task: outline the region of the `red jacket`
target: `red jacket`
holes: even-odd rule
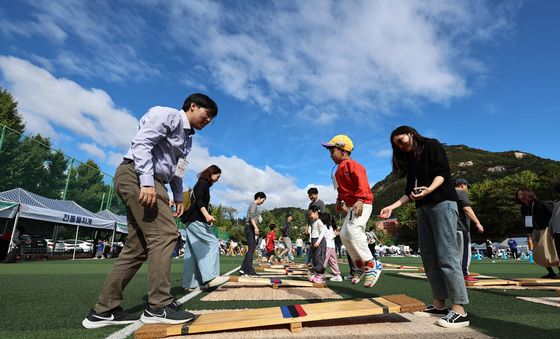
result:
[[[275,248],[275,231],[273,230],[269,232],[266,237],[266,248],[268,252],[273,252]]]
[[[362,200],[366,204],[373,204],[373,194],[369,185],[366,171],[364,167],[352,159],[346,159],[339,163],[335,176],[338,187],[338,200],[344,201],[347,206],[351,207],[355,204],[357,200]]]

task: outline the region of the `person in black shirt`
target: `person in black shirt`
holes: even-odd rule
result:
[[[289,212],[286,216],[286,219],[281,229],[281,238],[280,240],[284,242],[285,248],[278,257],[279,261],[282,261],[287,254],[289,262],[294,262],[294,258],[292,253],[291,230],[291,223],[293,219],[293,215]]]
[[[479,234],[480,233],[484,233],[484,228],[472,208],[468,196],[468,192],[471,186],[466,179],[460,178],[455,181],[455,187],[458,198],[457,202],[459,215],[457,226],[457,239],[459,246],[459,252],[465,281],[477,281],[477,279],[470,276],[469,269],[472,254],[471,251],[471,240],[470,231],[471,221],[473,222]]]
[[[517,190],[515,197],[516,203],[521,205],[521,213],[525,220],[525,226],[528,228],[532,228],[532,232],[531,237],[535,246],[538,242],[539,231],[547,228],[551,219],[552,213],[552,209],[539,199],[532,189],[526,188],[522,188]],[[551,267],[545,267],[548,273],[540,278],[560,279],[560,276],[556,275]],[[558,267],[560,273],[560,266],[559,268]]]
[[[428,314],[446,315],[436,321],[437,325],[445,327],[460,327],[469,325],[469,317],[462,306],[469,302],[462,272],[456,236],[458,212],[457,202],[457,195],[451,177],[450,169],[447,157],[442,145],[437,140],[424,137],[413,128],[408,126],[400,126],[391,133],[390,140],[393,151],[393,173],[399,177],[406,177],[407,181],[404,195],[391,205],[382,209],[380,215],[383,219],[390,217],[393,210],[411,201],[415,202],[417,210],[417,221],[421,255],[426,274],[431,286],[433,298],[432,304],[423,311]],[[450,299],[452,305],[451,310],[446,309],[445,298]]]
[[[186,213],[180,219],[187,225],[186,232],[186,238],[184,260],[183,287],[189,292],[196,288],[205,289],[223,284],[227,281],[227,277],[220,276],[220,264],[218,239],[212,231],[211,226],[216,219],[210,213],[209,207],[210,203],[210,188],[214,183],[218,181],[221,175],[221,169],[215,165],[211,165],[198,175],[198,180],[191,192],[191,203]]]

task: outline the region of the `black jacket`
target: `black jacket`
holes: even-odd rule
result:
[[[191,204],[188,210],[184,214],[180,219],[187,225],[195,221],[198,221],[206,223],[206,219],[200,210],[200,208],[205,207],[210,214],[209,208],[210,196],[210,186],[209,182],[204,179],[199,179],[193,188],[191,195]]]
[[[423,199],[415,202],[417,207],[427,204],[436,204],[445,200],[456,201],[458,200],[457,194],[454,185],[451,181],[451,173],[447,157],[442,145],[435,139],[427,139],[422,145],[419,141],[418,146],[421,149],[418,161],[413,154],[408,154],[407,183],[405,189],[405,193],[408,197],[414,189],[416,180],[417,180],[417,187],[424,186],[428,188],[436,176],[443,176],[444,182],[436,190]]]
[[[521,207],[521,213],[523,217],[532,215],[532,221],[534,229],[540,230],[544,229],[549,226],[549,222],[551,218],[552,214],[552,209],[546,205],[546,204],[539,200],[534,200],[532,204],[528,205],[529,206],[523,205]]]

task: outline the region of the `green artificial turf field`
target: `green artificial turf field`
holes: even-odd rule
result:
[[[0,283],[2,287],[0,307],[0,338],[103,338],[122,328],[118,326],[89,330],[82,328],[81,321],[95,302],[105,277],[112,267],[113,260],[61,260],[57,261],[39,261],[0,265]],[[501,338],[556,338],[560,337],[560,308],[532,303],[516,299],[515,296],[555,296],[553,292],[545,291],[513,290],[494,289],[490,290],[470,290],[469,295],[471,303],[466,308],[470,314],[472,327],[490,336]],[[360,285],[353,285],[348,281],[337,283],[329,283],[329,287],[347,299],[403,293],[428,303],[432,300],[428,281],[400,276],[397,271],[385,271],[374,288],[367,289]],[[498,259],[494,262],[473,260],[471,271],[503,278],[538,277],[546,273],[544,269],[528,262]],[[147,282],[145,264],[126,289],[123,307],[127,311],[140,313],[145,306]],[[266,307],[290,303],[285,301],[275,301],[203,302],[199,300],[207,293],[202,293],[186,303],[186,309],[214,309]],[[172,292],[178,299],[185,294],[181,287],[182,260],[174,260],[172,271]],[[221,273],[229,272],[240,265],[242,258],[221,256]],[[382,262],[420,266],[419,258],[382,258]],[[348,265],[340,264],[343,273],[347,274]]]

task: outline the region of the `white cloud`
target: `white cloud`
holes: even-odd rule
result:
[[[29,133],[38,133],[55,138],[66,138],[71,134],[75,140],[80,140],[78,148],[90,155],[115,167],[120,163],[138,126],[137,119],[124,109],[117,108],[107,93],[99,89],[85,89],[78,84],[67,79],[58,79],[45,70],[19,58],[0,56],[0,69],[13,95],[19,103],[19,112],[23,115]],[[201,139],[197,134],[193,149],[188,159],[190,163],[186,183],[194,184],[195,174],[212,164],[218,165],[223,171],[222,178],[213,190],[213,195],[218,203],[237,208],[242,214],[256,192],[263,191],[269,196],[265,208],[295,206],[305,208],[308,204],[307,190],[311,185],[302,188],[298,187],[294,178],[286,176],[269,167],[258,168],[237,157],[211,156],[207,148],[200,144]],[[336,200],[335,191],[331,186],[315,185],[321,193],[321,198],[328,203]],[[63,136],[60,127],[67,131]]]
[[[319,117],[324,124],[333,123],[343,112],[357,110],[370,116],[393,111],[395,104],[415,109],[425,101],[442,103],[469,94],[468,77],[485,72],[484,63],[472,56],[471,49],[474,43],[486,42],[510,32],[510,19],[520,6],[520,2],[495,3],[477,0],[458,2],[438,1],[359,1],[345,2],[320,0],[263,2],[169,1],[139,1],[132,6],[124,2],[103,2],[73,1],[39,2],[28,0],[30,15],[24,20],[2,19],[4,34],[25,36],[42,35],[52,40],[55,45],[65,47],[73,37],[80,47],[71,52],[66,48],[56,49],[53,64],[69,73],[89,77],[102,77],[106,81],[142,80],[151,77],[174,77],[181,73],[186,85],[206,84],[209,76],[211,85],[240,100],[259,104],[266,112],[284,105],[333,105],[338,108]],[[174,62],[174,74],[164,74],[160,67],[161,54],[154,51],[163,52]],[[203,72],[191,72],[194,64]]]
[[[314,1],[264,3],[236,3],[234,9],[225,3],[185,1],[169,3],[170,23],[185,19],[192,25],[169,25],[177,46],[205,46],[191,50],[213,71],[216,82],[226,93],[245,101],[253,101],[268,109],[273,99],[309,100],[315,104],[336,103],[349,104],[351,108],[359,98],[367,98],[366,103],[373,110],[389,110],[394,103],[417,103],[419,99],[437,102],[444,102],[467,94],[466,77],[476,63],[469,55],[469,42],[487,40],[507,29],[508,6],[492,8],[485,2],[468,3],[433,1],[354,1],[350,3],[318,0]]]
[[[392,149],[385,149],[378,151],[376,154],[377,157],[382,158],[388,157],[392,157],[393,153]]]
[[[19,103],[18,108],[24,119],[29,132],[42,134],[58,139],[61,127],[74,135],[96,143],[107,148],[126,149],[129,145],[138,125],[137,119],[125,109],[117,108],[111,98],[105,91],[98,89],[85,89],[75,82],[64,78],[55,78],[51,73],[24,60],[13,57],[0,56],[0,70],[11,92]]]
[[[112,166],[117,167],[123,160],[123,158],[126,153],[127,152],[119,153],[109,152],[108,155],[107,163]]]
[[[267,201],[262,208],[271,209],[278,207],[294,207],[307,208],[309,201],[307,194],[307,189],[312,186],[318,188],[321,198],[327,203],[335,203],[336,193],[331,186],[309,184],[305,188],[298,187],[294,178],[286,176],[269,167],[261,168],[254,167],[238,157],[214,156],[210,155],[207,148],[201,146],[196,139],[196,135],[192,152],[188,156],[189,165],[185,180],[185,187],[194,185],[196,181],[196,175],[210,165],[215,164],[222,169],[222,175],[220,181],[213,187],[211,192],[214,203],[233,207],[243,214],[257,191],[264,191],[267,195]]]
[[[94,143],[79,143],[78,146],[79,149],[96,158],[100,160],[104,161],[106,157],[105,152]]]

